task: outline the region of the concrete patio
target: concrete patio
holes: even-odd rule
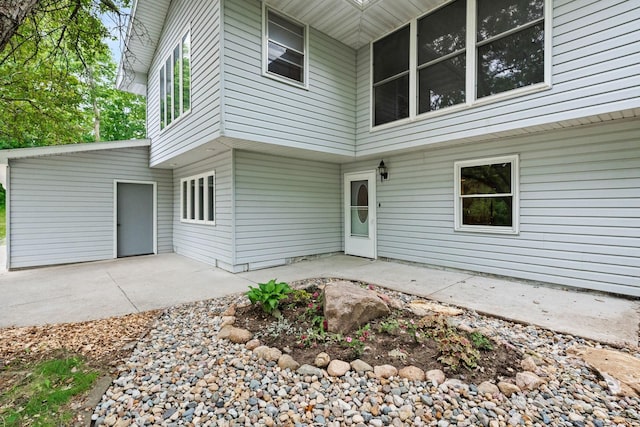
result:
[[[284,266],[243,273],[235,275],[176,254],[165,254],[0,273],[0,327],[35,325],[88,320],[154,309],[246,291],[250,285],[276,278],[284,282],[315,277],[335,277],[363,281],[519,322],[529,323],[547,328],[617,345],[638,345],[638,327],[640,323],[640,301],[610,295],[542,286],[463,272],[432,269],[399,263],[340,255],[313,259]]]

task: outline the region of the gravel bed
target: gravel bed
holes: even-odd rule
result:
[[[350,371],[343,377],[311,376],[280,369],[276,363],[259,360],[243,345],[216,339],[221,323],[220,315],[231,303],[247,303],[245,296],[238,294],[222,298],[174,307],[166,310],[152,329],[138,344],[129,360],[119,368],[119,373],[95,410],[92,425],[124,426],[137,425],[252,426],[256,425],[311,426],[475,426],[640,426],[640,399],[612,395],[604,382],[581,361],[565,353],[573,345],[600,347],[598,343],[532,326],[513,323],[466,311],[459,319],[461,327],[478,328],[534,357],[539,363],[539,374],[547,382],[536,390],[515,393],[508,398],[502,394],[482,395],[475,384],[453,382],[437,385],[430,382],[410,381],[395,377],[386,380]],[[408,302],[416,297],[384,289],[387,295]]]

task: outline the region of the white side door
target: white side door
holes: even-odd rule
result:
[[[377,255],[376,230],[376,174],[374,170],[365,172],[349,173],[344,175],[345,237],[345,254],[375,259]]]

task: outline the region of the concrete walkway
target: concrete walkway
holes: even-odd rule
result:
[[[392,262],[339,255],[235,275],[175,254],[159,255],[0,273],[0,327],[31,325],[88,320],[164,307],[246,291],[250,285],[276,278],[285,282],[314,277],[337,277],[367,282],[508,319],[540,326],[604,342],[621,345],[638,345],[638,327],[640,323],[640,301],[596,293],[572,291],[476,275],[469,273],[438,270]]]

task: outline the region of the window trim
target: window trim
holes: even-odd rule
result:
[[[374,132],[396,127],[402,125],[472,108],[552,89],[552,76],[553,8],[551,0],[544,0],[544,10],[543,14],[545,39],[544,44],[544,80],[545,81],[476,99],[476,87],[477,77],[476,73],[477,57],[476,24],[477,0],[465,0],[467,13],[466,20],[466,83],[465,88],[472,88],[472,90],[466,90],[466,101],[462,103],[436,110],[418,114],[417,75],[417,21],[457,0],[451,0],[418,16],[371,41],[369,47],[369,131]],[[410,105],[409,117],[404,118],[375,126],[374,112],[375,108],[373,96],[373,43],[385,38],[406,25],[410,25],[411,38],[410,43],[409,97]]]
[[[165,82],[165,99],[163,100],[160,89],[158,93],[159,99],[159,108],[158,113],[160,116],[159,125],[161,133],[174,126],[173,125],[191,112],[192,104],[193,83],[192,50],[191,29],[190,26],[187,30],[181,34],[177,42],[172,44],[173,47],[170,52],[165,58],[160,67],[158,73],[158,82],[163,74]],[[174,51],[178,47],[180,59],[184,56],[183,49],[183,41],[187,36],[189,40],[190,51],[188,52],[190,89],[188,99],[189,109],[184,109],[185,102],[184,85],[184,78],[182,61],[178,61],[180,65],[180,74],[179,89],[181,96],[180,114],[172,119],[171,123],[163,125],[163,118],[161,114],[163,103],[165,114],[167,114],[166,96],[167,92],[166,82],[167,78],[166,62],[169,61],[174,64]],[[171,91],[171,97],[173,98],[174,92],[172,86]],[[176,77],[172,75],[172,83]],[[172,113],[175,107],[173,105],[171,111]]]
[[[266,2],[262,2],[262,65],[262,76],[300,88],[309,90],[309,28],[308,24],[302,22],[284,13],[266,5]],[[268,13],[269,11],[277,15],[286,20],[303,27],[304,32],[303,73],[303,82],[299,82],[272,72],[268,70]]]
[[[457,232],[471,232],[497,234],[519,235],[519,229],[520,197],[519,178],[520,174],[519,167],[519,154],[510,155],[459,161],[454,162],[454,230]],[[461,169],[465,167],[487,165],[497,163],[511,163],[511,186],[512,208],[512,223],[511,227],[503,226],[469,225],[462,223],[462,201],[464,198],[461,194]]]
[[[215,170],[203,173],[186,177],[180,179],[180,191],[179,189],[180,205],[179,212],[180,222],[185,223],[197,224],[216,225],[216,185]],[[199,200],[195,195],[196,192],[191,190],[189,183],[193,180],[196,185],[201,178],[204,183],[203,196],[204,204],[203,215],[203,219],[191,219],[191,207],[193,204],[195,212],[199,212]],[[207,185],[209,177],[213,177],[213,199],[210,204],[209,193],[207,190]],[[187,193],[186,200],[187,218],[184,217],[185,207],[185,203],[184,186],[187,182]],[[208,220],[210,211],[209,208],[213,209],[213,220]]]

